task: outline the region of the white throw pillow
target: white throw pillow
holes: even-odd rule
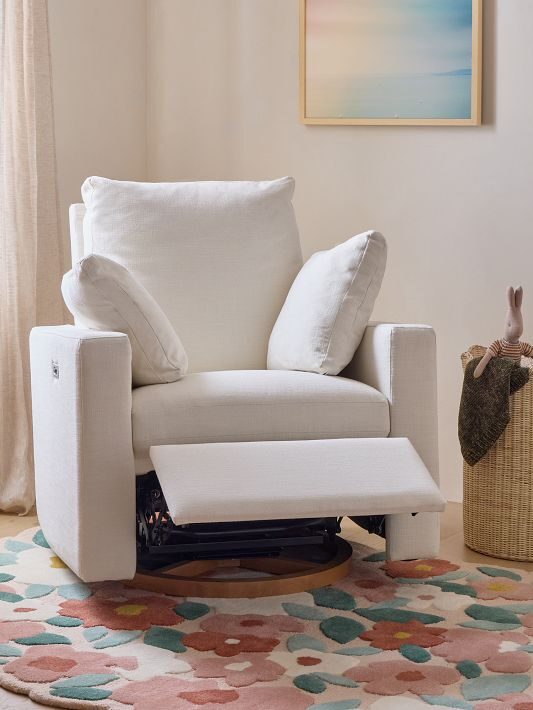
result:
[[[268,369],[283,369],[300,370],[322,374],[337,375],[351,360],[362,338],[379,291],[385,268],[387,250],[385,238],[377,231],[367,231],[329,250],[316,253],[302,267],[291,288],[270,336],[268,355]]]
[[[132,382],[136,386],[174,382],[186,374],[188,364],[186,353],[178,336],[164,313],[153,297],[131,274],[127,269],[114,261],[102,256],[91,254],[81,260],[63,278],[61,287],[65,303],[79,324],[85,327],[98,330],[122,332],[128,335],[132,350]]]

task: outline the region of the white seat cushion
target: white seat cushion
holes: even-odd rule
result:
[[[82,193],[87,210],[84,219],[84,252],[103,255],[125,266],[156,300],[179,336],[187,353],[191,372],[212,370],[265,368],[269,335],[291,285],[302,264],[300,244],[292,203],[294,180],[290,178],[268,181],[254,181],[152,183],[126,182],[91,177],[83,184]]]
[[[189,374],[178,382],[134,389],[132,411],[133,439],[137,474],[153,469],[149,456],[149,446],[174,444],[266,440],[318,439],[354,437],[387,437],[389,432],[389,403],[380,392],[360,382],[340,377],[330,377],[309,373],[290,371],[245,370],[209,372]]]

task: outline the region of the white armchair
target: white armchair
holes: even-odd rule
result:
[[[201,353],[204,341],[215,344],[222,311],[219,302],[213,304],[213,319],[209,320],[209,302],[187,300],[185,294],[191,279],[198,280],[208,258],[224,258],[224,269],[232,268],[231,280],[238,283],[244,268],[254,273],[258,256],[248,249],[240,255],[238,242],[221,244],[229,223],[239,223],[238,211],[216,215],[217,231],[201,219],[193,240],[180,247],[190,261],[177,260],[168,269],[173,247],[162,235],[152,215],[129,233],[122,224],[128,218],[116,193],[117,210],[109,210],[97,233],[93,226],[82,231],[83,205],[71,207],[71,231],[73,259],[93,250],[125,264],[152,292],[172,320],[188,351],[192,372],[176,383],[131,388],[131,348],[126,335],[67,326],[34,328],[30,338],[37,507],[42,530],[54,551],[85,581],[132,579],[136,568],[136,478],[151,471],[150,446],[213,442],[408,437],[434,479],[438,482],[435,334],[429,326],[376,323],[369,325],[352,363],[337,377],[290,371],[266,370],[266,347],[270,330],[301,260],[289,196],[276,209],[273,219],[290,224],[283,239],[274,240],[275,260],[286,259],[286,268],[281,274],[279,264],[266,265],[277,272],[272,284],[261,285],[264,273],[247,274],[247,285],[256,283],[255,303],[246,304],[248,311],[234,318],[233,334],[241,349],[253,339],[246,366],[236,358],[234,370],[226,339],[222,367],[196,370],[194,354]],[[386,524],[387,552],[393,560],[437,555],[439,539],[438,513],[418,513],[389,514]],[[175,241],[185,238],[180,218],[167,203],[150,208],[175,230]],[[265,236],[260,234],[261,268],[265,269]],[[234,305],[230,298],[226,304],[226,328]],[[216,351],[196,359],[216,361]],[[253,310],[260,307],[263,316],[255,323]],[[257,481],[258,496],[269,481]],[[192,211],[187,207],[186,222],[190,229]],[[163,253],[160,260],[153,250],[156,245]],[[265,316],[265,299],[270,299]]]

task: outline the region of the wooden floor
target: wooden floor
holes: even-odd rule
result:
[[[440,557],[457,562],[476,562],[533,571],[533,563],[522,563],[497,559],[478,554],[466,548],[463,542],[462,525],[462,508],[460,503],[448,503],[446,511],[442,516],[441,523],[441,544]],[[12,536],[25,529],[37,525],[37,519],[35,515],[30,515],[22,517],[4,514],[0,514],[0,538]],[[343,537],[348,540],[360,542],[376,549],[383,549],[384,541],[377,536],[369,534],[349,521],[343,525]],[[24,696],[18,696],[0,689],[0,710],[35,710],[44,706],[34,703]]]

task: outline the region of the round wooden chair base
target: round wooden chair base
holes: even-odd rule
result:
[[[127,586],[175,596],[184,596],[218,598],[251,598],[296,593],[331,584],[348,574],[352,552],[351,545],[341,538],[337,538],[337,548],[334,556],[327,561],[319,563],[287,556],[272,558],[266,557],[218,560],[198,560],[169,565],[154,571],[138,569],[134,578],[126,582]],[[233,575],[223,576],[224,569],[233,571]],[[250,571],[251,575],[246,577],[246,571]]]

